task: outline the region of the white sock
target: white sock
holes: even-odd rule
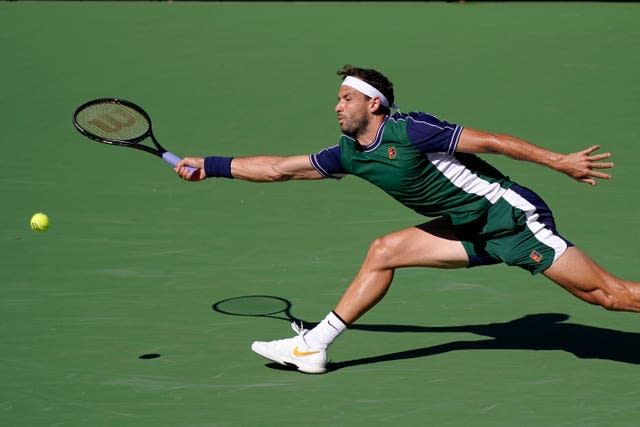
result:
[[[326,349],[347,327],[343,321],[332,311],[315,327],[308,332],[304,337],[305,341],[310,348],[315,349]]]

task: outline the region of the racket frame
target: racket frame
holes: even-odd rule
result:
[[[84,103],[74,111],[72,121],[76,129],[84,136],[94,141],[106,144],[133,148],[147,152],[162,158],[165,162],[174,167],[180,161],[179,157],[162,147],[153,133],[153,128],[151,119],[149,115],[143,108],[132,102],[119,98],[99,98]],[[134,110],[145,118],[148,124],[148,130],[140,136],[126,140],[102,137],[91,132],[83,128],[78,122],[77,117],[80,112],[90,106],[100,104],[109,104],[107,103],[123,105]],[[155,148],[146,145],[138,144],[148,138],[150,138]],[[186,168],[189,172],[189,176],[198,169],[187,166]]]
[[[130,147],[139,149],[161,157],[163,153],[167,151],[158,142],[153,134],[152,123],[150,116],[139,106],[129,101],[118,98],[99,98],[87,102],[78,107],[73,114],[73,123],[77,130],[83,135],[95,141],[107,144]],[[132,109],[141,114],[147,120],[149,127],[147,131],[138,137],[124,140],[104,137],[96,135],[82,127],[78,122],[77,117],[79,113],[88,107],[98,104],[120,104]],[[156,148],[138,144],[138,143],[150,137]]]

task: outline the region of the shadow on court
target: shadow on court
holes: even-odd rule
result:
[[[327,367],[331,372],[347,367],[389,361],[416,358],[436,355],[454,351],[472,350],[558,350],[573,353],[577,358],[590,359],[600,359],[633,364],[640,364],[640,348],[637,344],[640,339],[640,334],[571,323],[563,323],[571,317],[565,314],[548,313],[544,314],[532,314],[504,323],[443,327],[433,327],[390,325],[352,325],[349,329],[381,332],[470,333],[490,338],[482,340],[460,341],[345,361],[329,363]]]
[[[348,329],[354,330],[389,333],[458,333],[475,334],[489,339],[455,341],[434,346],[424,347],[344,361],[330,362],[326,365],[329,371],[336,371],[347,367],[431,356],[456,351],[481,350],[555,350],[569,352],[579,358],[588,359],[600,359],[632,364],[640,364],[640,333],[626,332],[566,322],[570,317],[566,314],[550,313],[528,315],[508,322],[474,325],[429,327],[425,326],[379,324],[353,324]],[[290,314],[291,303],[284,298],[267,296],[246,296],[222,301],[234,301],[234,312],[218,310],[220,302],[213,305],[213,309],[221,314],[247,316],[267,317],[290,321],[301,321]],[[304,321],[306,328],[312,328],[317,323]],[[271,368],[284,369],[278,364],[267,364]]]

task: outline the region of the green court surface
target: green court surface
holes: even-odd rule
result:
[[[543,278],[503,266],[453,271],[401,269],[387,297],[330,348],[330,373],[316,377],[276,368],[250,351],[250,342],[293,336],[287,321],[270,318],[227,316],[211,309],[216,302],[241,295],[272,295],[291,301],[293,314],[314,323],[325,317],[355,274],[371,240],[383,234],[424,220],[358,178],[263,185],[226,180],[185,183],[159,159],[136,151],[88,142],[73,129],[70,116],[77,106],[91,98],[113,96],[134,100],[150,112],[159,141],[178,155],[305,154],[336,144],[339,134],[333,110],[339,81],[335,73],[345,63],[381,69],[395,84],[397,102],[403,111],[423,110],[468,127],[513,134],[563,153],[598,144],[615,155],[614,179],[592,188],[545,168],[485,155],[515,180],[538,191],[552,206],[561,232],[607,268],[624,278],[639,279],[638,173],[640,96],[640,5],[608,3],[217,3],[1,2],[0,7],[2,166],[1,170],[0,293],[0,423],[4,426],[400,426],[636,426],[640,417],[640,318],[636,314],[608,312],[577,300]],[[32,232],[27,221],[38,210],[49,214],[52,227],[45,233]]]

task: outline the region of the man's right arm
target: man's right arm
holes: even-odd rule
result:
[[[298,156],[283,157],[273,156],[263,156],[234,158],[231,164],[231,173],[234,178],[257,182],[270,182],[285,181],[293,179],[320,179],[324,178],[312,165],[308,155],[300,155]]]
[[[261,156],[228,158],[214,157],[205,158],[201,157],[187,157],[179,161],[175,169],[178,174],[185,179],[193,181],[200,181],[212,176],[240,179],[255,182],[274,182],[295,179],[321,179],[325,177],[316,170],[311,163],[309,156],[304,155],[286,157],[278,156]],[[189,166],[198,169],[190,177],[185,166]]]

